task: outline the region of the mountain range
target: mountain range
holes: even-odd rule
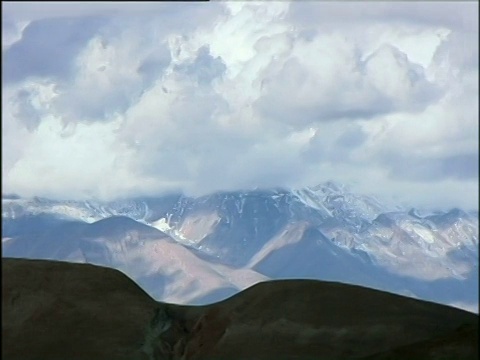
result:
[[[383,202],[374,197],[353,193],[348,187],[328,181],[316,187],[297,190],[276,189],[217,193],[196,198],[176,194],[111,201],[70,201],[10,196],[2,196],[2,256],[22,258],[46,259],[102,265],[120,270],[136,281],[143,289],[157,300],[181,304],[206,304],[222,300],[257,283],[275,279],[314,279],[354,284],[459,307],[478,313],[478,213],[453,209],[449,211],[425,212]]]

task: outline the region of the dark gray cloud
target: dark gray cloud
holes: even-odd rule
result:
[[[441,160],[441,173],[442,173],[449,177],[462,180],[465,179],[474,179],[472,180],[478,179],[479,175],[479,153],[469,154],[451,156]]]
[[[37,20],[31,23],[24,29],[22,39],[3,52],[2,73],[2,81],[6,83],[22,81],[29,77],[55,77],[63,79],[72,75],[74,59],[104,23],[105,19],[94,17],[87,18],[68,18]]]
[[[455,68],[462,69],[461,71],[478,70],[479,62],[479,32],[465,34],[460,32],[454,32],[449,35],[448,39],[440,44],[435,53],[434,60],[440,63],[450,62],[447,66],[452,67],[453,64]]]
[[[348,120],[343,120],[341,126],[336,126],[336,123],[331,123],[330,126],[318,131],[309,139],[308,143],[304,148],[302,152],[302,156],[308,163],[313,164],[331,163],[340,164],[351,164],[356,162],[356,154],[365,144],[369,137],[367,133],[355,122]]]
[[[2,20],[7,18],[10,22],[33,21],[43,19],[66,18],[85,18],[96,16],[120,19],[126,20],[130,20],[134,17],[139,17],[144,19],[154,15],[162,17],[163,22],[167,27],[178,26],[185,30],[191,30],[196,28],[200,24],[211,21],[212,17],[224,11],[224,9],[220,4],[213,2],[209,4],[187,3],[182,3],[180,12],[178,4],[168,2],[147,2],[143,1],[127,2],[54,2],[49,1],[35,2],[2,2]],[[196,21],[184,21],[190,17],[194,17]]]
[[[137,71],[142,75],[144,83],[147,88],[153,84],[155,80],[159,78],[159,77],[168,66],[171,62],[171,58],[168,47],[164,43],[157,48],[155,52],[149,55],[143,60],[139,66]]]
[[[210,54],[210,49],[208,45],[200,47],[197,51],[197,54],[194,60],[190,63],[185,64],[183,63],[175,67],[178,72],[185,74],[191,78],[191,80],[201,85],[209,85],[213,80],[222,76],[225,72],[227,68],[220,56],[214,57]]]
[[[341,147],[349,149],[354,149],[360,146],[368,139],[368,135],[359,127],[357,127],[352,129],[348,129],[337,139],[336,144]]]
[[[462,180],[473,180],[478,179],[479,171],[479,158],[478,154],[447,155],[441,158],[427,158],[420,156],[407,156],[398,154],[385,155],[382,161],[385,166],[390,169],[389,176],[395,179],[411,181],[434,182],[447,179]]]
[[[37,110],[32,103],[32,99],[33,97],[31,92],[27,90],[21,89],[16,95],[14,102],[17,109],[15,116],[18,120],[22,122],[29,131],[35,130],[38,126],[41,120],[40,115]]]
[[[109,50],[115,46],[101,46],[100,51],[104,53],[105,58],[95,70],[97,74],[84,84],[76,82],[64,84],[57,88],[59,95],[53,102],[54,110],[64,117],[65,122],[90,121],[107,121],[113,118],[115,114],[121,114],[128,110],[134,103],[138,101],[142,94],[154,85],[157,80],[161,77],[171,60],[169,50],[165,43],[161,43],[152,51],[145,54],[139,52],[136,63],[126,64],[126,69],[122,69],[122,60],[119,56],[116,60],[116,54]],[[90,88],[95,86],[95,82],[98,82],[94,93],[89,93]],[[130,50],[135,51],[135,46]],[[102,58],[102,54],[97,56]]]
[[[445,1],[440,4],[430,1],[418,1],[388,2],[374,1],[350,2],[346,3],[340,2],[323,2],[314,6],[306,2],[292,2],[288,17],[297,26],[306,27],[331,26],[340,23],[345,24],[351,22],[366,24],[377,22],[393,24],[397,23],[415,26],[438,27],[446,27],[462,31],[477,32],[478,26],[478,6],[475,2],[461,1]]]

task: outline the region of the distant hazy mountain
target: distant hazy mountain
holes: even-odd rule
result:
[[[94,360],[170,359],[174,360],[249,359],[265,360],[278,359],[415,359],[430,360],[451,359],[478,360],[478,315],[450,307],[356,286],[337,283],[306,280],[271,281],[258,284],[223,302],[201,307],[181,306],[156,302],[125,276],[116,270],[90,265],[51,261],[16,259],[2,259],[2,359],[19,360],[47,359]]]
[[[330,182],[312,188],[290,191],[281,189],[259,191],[217,193],[197,198],[174,195],[156,198],[142,198],[108,202],[56,201],[42,198],[24,199],[13,196],[2,199],[2,246],[4,256],[53,259],[100,264],[120,269],[132,277],[158,300],[192,303],[205,303],[222,299],[258,281],[285,278],[307,278],[339,281],[367,286],[457,306],[476,308],[478,303],[478,213],[453,209],[449,212],[421,213],[416,210],[383,203],[372,197],[352,193],[344,186]]]
[[[35,216],[31,215],[4,221],[4,233],[9,234],[10,238],[3,238],[3,256],[47,259],[96,264],[115,268],[127,274],[154,297],[165,301],[183,303],[203,303],[217,300],[218,296],[227,297],[250,285],[268,278],[248,269],[236,269],[218,264],[212,264],[195,255],[196,251],[176,242],[167,235],[156,228],[143,224],[125,216],[112,216],[90,224],[84,222],[60,219],[50,215],[39,214]]]

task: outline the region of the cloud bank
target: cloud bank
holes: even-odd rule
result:
[[[478,209],[478,7],[473,3],[385,3],[281,2],[143,3],[70,3],[6,3],[3,7],[2,160],[3,192],[64,198],[112,198],[180,191],[195,196],[217,191],[278,186],[287,187],[312,186],[326,180],[344,182],[361,191],[392,197],[416,207]]]

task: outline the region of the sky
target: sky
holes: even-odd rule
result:
[[[348,2],[296,1],[266,2],[215,1],[208,3],[116,2],[2,2],[2,193],[69,199],[109,199],[180,192],[196,197],[217,191],[276,187],[299,188],[332,180],[349,185],[352,190],[391,199],[419,208],[478,210],[479,182],[479,101],[478,2]]]

